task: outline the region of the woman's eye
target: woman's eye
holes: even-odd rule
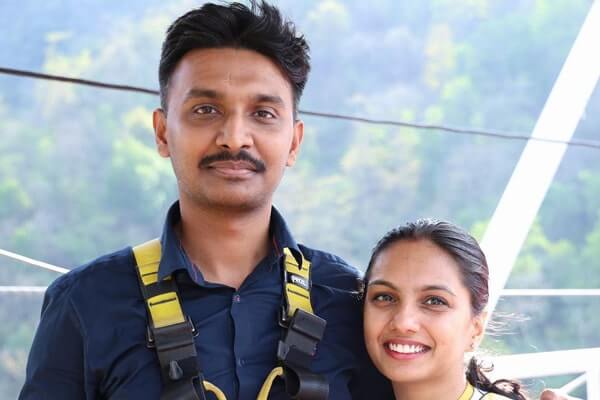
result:
[[[425,302],[426,305],[441,306],[446,306],[449,304],[443,298],[435,296],[433,296],[426,299]]]
[[[394,299],[391,295],[387,294],[377,294],[372,297],[372,301],[376,303],[390,303],[394,301]]]

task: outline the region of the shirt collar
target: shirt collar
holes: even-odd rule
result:
[[[167,214],[161,237],[162,256],[159,266],[158,275],[158,279],[161,280],[178,270],[187,270],[191,273],[196,271],[184,251],[175,230],[175,226],[181,219],[179,201],[176,201],[170,208]],[[269,231],[274,252],[278,261],[283,255],[283,248],[287,247],[300,254],[300,250],[298,245],[291,234],[282,216],[275,207],[272,206]]]

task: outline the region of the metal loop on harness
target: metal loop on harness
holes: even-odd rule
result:
[[[327,400],[329,392],[329,386],[325,377],[321,375],[315,374],[303,368],[297,368],[280,366],[273,369],[266,378],[256,400],[267,400],[270,391],[276,378],[281,378],[284,382],[286,392],[292,399],[299,400]]]
[[[284,376],[286,391],[293,399],[302,400],[325,400],[328,398],[329,390],[329,385],[327,380],[323,375],[315,374],[304,368],[284,367]]]

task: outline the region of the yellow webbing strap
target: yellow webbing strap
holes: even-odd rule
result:
[[[276,378],[282,376],[284,372],[282,367],[275,367],[269,374],[265,380],[257,396],[257,400],[267,400],[270,391],[274,381]]]
[[[285,278],[284,283],[284,293],[287,309],[285,313],[287,318],[291,319],[298,308],[313,315],[314,313],[311,303],[310,292],[311,283],[310,278],[310,271],[311,263],[300,254],[301,261],[300,265],[290,249],[286,247],[283,249],[284,257]],[[257,400],[267,400],[270,391],[275,380],[279,377],[284,377],[284,370],[282,365],[273,369],[266,378],[257,397]]]
[[[491,400],[510,399],[509,397],[499,394],[491,392],[482,393],[482,391],[478,389],[477,391],[477,395],[475,395],[475,389],[468,381],[465,390],[458,400]]]
[[[464,391],[461,395],[458,400],[471,400],[474,392],[474,389],[472,385],[468,382],[467,383]]]
[[[314,314],[311,303],[310,294],[310,269],[311,263],[302,256],[300,266],[289,248],[284,248],[284,265],[286,272],[287,279],[284,283],[285,289],[285,294],[287,302],[287,317],[291,318],[296,310],[299,308],[311,314]]]
[[[151,322],[155,328],[159,328],[184,322],[186,319],[183,313],[177,293],[174,291],[162,293],[146,299],[146,304],[150,314]],[[134,247],[133,251],[140,277],[144,286],[152,285],[158,281],[158,270],[161,257],[161,244],[159,239],[154,239]],[[202,383],[205,390],[213,393],[218,400],[227,400],[225,395],[219,388],[208,381],[204,380]],[[166,277],[165,280],[172,278]]]
[[[159,328],[180,323],[185,322],[185,318],[176,292],[173,291],[164,293],[146,299],[147,307],[151,316],[152,323],[155,328]],[[148,286],[157,282],[158,271],[161,255],[161,245],[159,239],[154,239],[133,248],[134,254],[141,279],[144,285]],[[172,279],[168,277],[164,279]]]

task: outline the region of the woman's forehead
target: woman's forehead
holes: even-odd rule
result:
[[[380,279],[401,284],[412,282],[432,284],[445,283],[461,284],[460,268],[451,255],[429,240],[420,239],[418,240],[401,240],[391,244],[378,255],[372,267],[369,281]]]

